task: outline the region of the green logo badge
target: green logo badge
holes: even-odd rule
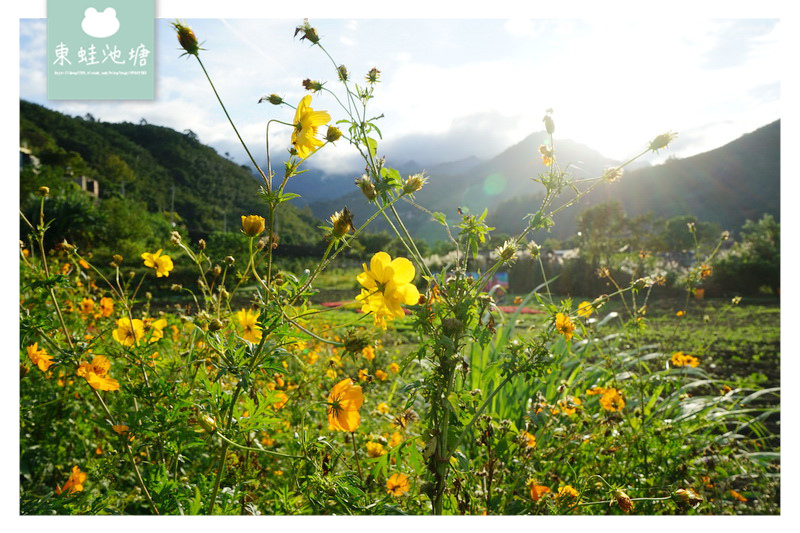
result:
[[[154,98],[154,0],[47,0],[47,98],[57,100],[75,99],[126,100],[145,100]]]

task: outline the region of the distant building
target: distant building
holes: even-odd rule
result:
[[[82,190],[86,191],[97,199],[99,196],[100,187],[98,181],[93,179],[88,178],[85,176],[79,176],[77,177],[72,177],[72,180],[80,186]],[[72,176],[67,176],[65,177],[69,178]]]
[[[20,171],[27,167],[32,167],[34,173],[38,173],[40,165],[40,161],[39,158],[33,155],[31,150],[26,146],[20,146]]]

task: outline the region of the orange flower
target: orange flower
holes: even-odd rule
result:
[[[328,400],[328,410],[327,415],[330,429],[351,432],[355,431],[360,426],[360,417],[359,410],[363,402],[364,398],[361,387],[353,383],[352,379],[346,378],[335,385],[331,391]]]
[[[389,477],[386,483],[387,492],[394,497],[399,497],[410,491],[410,483],[407,476],[401,473],[395,473]]]
[[[32,345],[27,347],[26,350],[29,358],[42,372],[46,372],[53,363],[52,356],[48,354],[44,348],[38,349],[38,342]]]
[[[114,300],[108,297],[104,297],[100,299],[99,305],[100,307],[100,312],[103,317],[108,317],[112,315],[114,307]]]
[[[388,375],[386,372],[381,369],[377,369],[374,374],[376,378],[380,380],[380,381],[384,381],[387,379]]]
[[[374,360],[376,356],[375,351],[373,346],[366,346],[366,347],[362,349],[362,355],[369,361],[370,361]]]
[[[551,492],[550,488],[546,486],[537,484],[535,480],[531,479],[529,482],[530,488],[530,495],[533,501],[538,501],[541,496],[547,493]]]
[[[385,454],[386,451],[381,443],[375,442],[367,442],[366,447],[368,455],[373,458],[378,457]]]
[[[523,431],[519,434],[524,440],[527,447],[532,449],[536,447],[536,437],[532,434],[527,431]]]
[[[88,298],[83,298],[80,305],[80,310],[81,314],[86,315],[92,314],[94,311],[95,304],[93,300]]]
[[[77,370],[77,375],[84,378],[92,388],[105,391],[115,391],[120,389],[119,383],[107,375],[111,365],[107,358],[101,355],[98,355],[93,358],[92,363],[82,362]]]
[[[568,497],[572,499],[577,499],[579,496],[579,492],[570,485],[560,486],[557,492],[557,497],[560,498]]]
[[[733,498],[741,502],[746,502],[749,500],[748,499],[738,492],[730,488],[729,492]]]
[[[613,412],[620,411],[624,408],[625,402],[623,398],[615,388],[611,388],[606,390],[600,399],[600,405],[607,411]]]
[[[672,365],[678,367],[687,366],[696,367],[699,365],[699,361],[696,357],[679,351],[672,354],[671,361]]]
[[[570,340],[572,338],[575,327],[568,315],[561,313],[557,313],[555,320],[555,327],[558,332],[564,336],[566,340]]]
[[[82,473],[78,466],[74,466],[68,480],[61,489],[56,488],[56,493],[60,494],[66,491],[69,494],[83,491],[83,484],[88,476],[83,471]]]
[[[398,364],[393,362],[388,365],[388,370],[393,373],[398,373],[400,369],[399,365]]]

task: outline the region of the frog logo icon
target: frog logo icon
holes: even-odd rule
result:
[[[115,9],[109,7],[100,13],[92,7],[85,10],[84,14],[84,18],[81,24],[82,31],[91,37],[100,38],[105,38],[114,35],[120,29],[120,23],[117,18]]]

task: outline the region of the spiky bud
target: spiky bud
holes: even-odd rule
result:
[[[177,37],[180,44],[187,54],[193,55],[197,56],[200,49],[197,38],[191,28],[176,21],[172,23],[177,33]]]
[[[422,172],[410,176],[404,181],[403,186],[403,194],[412,194],[418,191],[428,182],[428,177]]]
[[[374,185],[369,177],[365,174],[355,180],[355,184],[359,187],[366,198],[370,201],[374,200],[377,195],[377,191]]]
[[[380,77],[380,73],[381,73],[377,68],[373,67],[367,74],[365,78],[368,83],[373,84],[378,82]]]
[[[339,80],[343,82],[347,81],[349,77],[349,74],[345,65],[339,65],[337,68],[337,72]]]
[[[268,96],[261,97],[258,102],[259,103],[266,101],[274,105],[279,105],[283,103],[284,101],[282,97],[278,95],[273,93]]]
[[[666,147],[673,141],[678,134],[671,132],[667,132],[662,134],[655,137],[650,143],[648,149],[654,152]]]
[[[315,29],[309,23],[308,19],[304,19],[303,25],[296,27],[294,35],[296,37],[298,33],[302,33],[300,40],[306,39],[313,44],[317,44],[320,39]]]
[[[341,210],[334,213],[330,218],[332,225],[331,232],[334,238],[341,238],[352,229],[352,212],[346,207]]]
[[[336,142],[342,137],[342,133],[340,129],[334,126],[329,125],[325,136],[325,140],[329,142]]]

